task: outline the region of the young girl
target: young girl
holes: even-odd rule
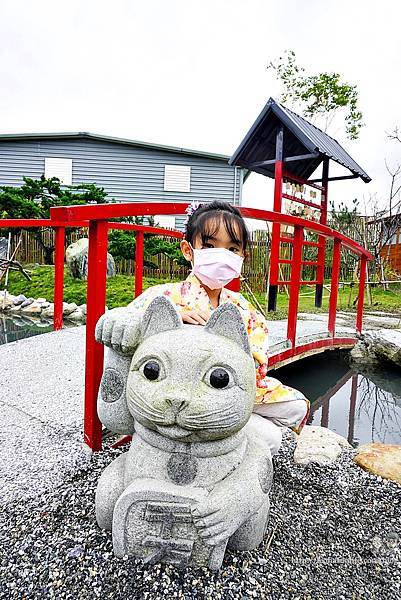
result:
[[[257,390],[252,423],[254,430],[266,440],[273,455],[277,452],[281,443],[281,426],[287,426],[299,434],[306,421],[309,411],[309,401],[298,391],[282,384],[276,379],[267,375],[268,361],[268,330],[265,318],[239,293],[230,291],[224,287],[240,274],[249,236],[245,223],[238,209],[225,202],[215,201],[190,207],[185,236],[181,243],[181,250],[184,256],[192,265],[192,270],[186,281],[159,285],[149,288],[127,306],[128,311],[144,311],[148,305],[155,297],[163,295],[169,298],[180,312],[183,322],[202,326],[206,324],[212,311],[220,305],[230,301],[240,310],[248,334],[255,365]]]

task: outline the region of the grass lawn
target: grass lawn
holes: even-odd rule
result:
[[[9,293],[16,295],[22,293],[29,297],[45,297],[48,301],[53,301],[54,270],[53,266],[28,267],[33,281],[27,281],[19,272],[10,272],[9,283]],[[125,275],[118,275],[107,280],[107,290],[106,303],[109,308],[126,305],[133,299],[134,277]],[[401,284],[391,286],[391,291],[385,291],[380,287],[372,288],[372,307],[367,304],[365,294],[365,304],[366,310],[376,310],[392,312],[401,311]],[[65,269],[64,292],[64,301],[69,302],[74,302],[78,305],[86,302],[86,282],[78,280],[72,278],[67,269]],[[325,289],[322,309],[315,309],[314,304],[314,295],[301,296],[299,303],[299,312],[326,312],[328,307],[328,293]],[[353,302],[357,296],[357,285],[352,290],[352,297],[349,309],[348,304],[350,291],[348,286],[339,290],[338,310],[355,310]],[[275,315],[269,314],[269,318],[284,318],[287,312],[288,300],[285,293],[279,293],[277,302],[278,310]],[[158,279],[144,278],[144,288],[166,282]],[[256,294],[257,299],[263,308],[265,307],[265,297],[261,294]],[[311,292],[312,288],[304,288],[301,293]]]

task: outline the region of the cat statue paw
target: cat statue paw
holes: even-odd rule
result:
[[[98,399],[98,416],[111,431],[133,434],[129,450],[113,461],[102,473],[96,491],[96,515],[99,526],[112,532],[114,554],[134,556],[146,563],[165,562],[181,567],[207,567],[213,570],[220,569],[227,547],[237,550],[251,550],[259,545],[265,533],[269,514],[269,495],[273,473],[269,446],[250,425],[256,390],[255,369],[246,331],[239,311],[234,305],[225,304],[216,309],[204,327],[184,324],[172,303],[164,296],[152,301],[143,315],[118,313],[114,325],[104,318],[98,323],[97,338],[110,346]]]

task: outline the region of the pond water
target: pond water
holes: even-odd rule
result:
[[[38,319],[34,319],[24,316],[5,316],[0,314],[0,345],[16,341],[17,340],[33,336],[42,333],[48,332],[53,330],[53,321],[45,321]]]
[[[301,390],[311,401],[311,413],[307,424],[325,426],[343,436],[355,447],[363,443],[378,442],[393,444],[401,444],[401,370],[396,370],[387,365],[376,368],[357,369],[349,367],[347,351],[329,352],[303,360],[278,370],[271,374],[286,384]]]

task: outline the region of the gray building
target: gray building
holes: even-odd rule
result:
[[[20,186],[24,175],[33,178],[57,176],[66,185],[88,183],[94,183],[105,188],[110,197],[118,201],[210,201],[217,198],[240,206],[244,172],[243,168],[228,166],[229,156],[86,133],[73,133],[25,134],[12,134],[0,135],[0,185]],[[168,218],[158,218],[159,223],[166,226],[182,227],[184,217]]]

